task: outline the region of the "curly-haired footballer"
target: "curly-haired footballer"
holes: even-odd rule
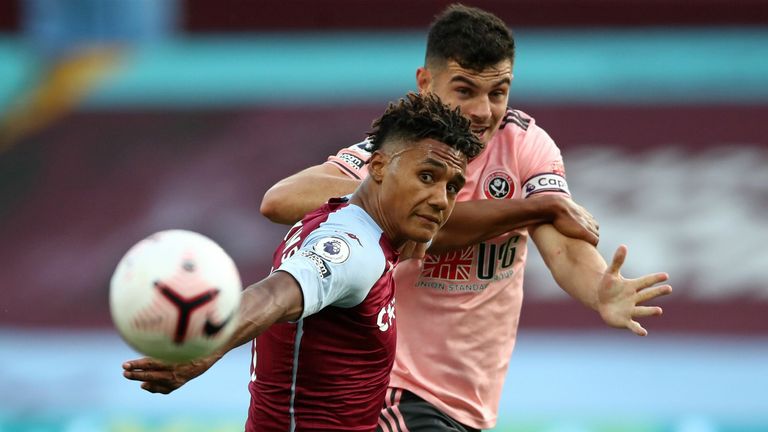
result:
[[[271,276],[248,287],[242,294],[239,326],[227,347],[215,355],[197,362],[170,366],[148,358],[125,362],[124,376],[142,382],[142,388],[150,392],[169,393],[208,369],[229,350],[255,339],[250,402],[246,431],[370,431],[375,430],[395,357],[396,335],[395,293],[393,270],[398,260],[397,250],[408,241],[429,242],[449,216],[464,182],[464,172],[469,159],[480,153],[483,145],[471,131],[469,120],[440,102],[438,96],[411,94],[391,105],[373,125],[369,176],[350,197],[333,199],[294,225],[275,252]]]

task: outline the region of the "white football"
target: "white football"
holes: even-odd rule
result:
[[[208,355],[223,345],[235,330],[242,287],[240,277],[234,262],[220,246],[210,239],[198,233],[182,230],[169,230],[156,233],[134,245],[120,261],[112,277],[110,287],[110,311],[115,326],[127,343],[142,354],[171,363],[190,361]]]

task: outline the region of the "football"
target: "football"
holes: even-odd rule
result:
[[[235,330],[242,287],[240,277],[234,261],[218,244],[201,234],[183,230],[168,230],[153,234],[130,248],[120,261],[111,279],[109,300],[112,319],[118,331],[126,342],[137,351],[147,356],[171,363],[185,362],[206,356],[223,345]]]

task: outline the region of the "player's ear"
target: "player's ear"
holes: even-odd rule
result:
[[[419,67],[416,72],[416,76],[417,86],[420,94],[424,94],[429,91],[432,80],[432,76],[429,70],[425,67]]]
[[[375,182],[380,183],[384,176],[385,171],[390,159],[389,156],[377,150],[371,156],[368,163],[369,164],[368,169],[369,175]]]

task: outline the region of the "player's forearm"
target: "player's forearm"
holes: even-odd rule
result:
[[[462,248],[493,238],[510,231],[532,225],[550,222],[554,216],[553,202],[547,199],[532,198],[524,200],[482,200],[457,202],[451,216],[435,237],[429,251],[433,253]]]
[[[606,264],[595,247],[583,241],[568,239],[577,245],[571,245],[561,263],[554,266],[553,276],[561,288],[583,304],[594,310],[598,311],[598,286],[605,272]]]
[[[296,319],[301,315],[303,304],[301,290],[296,281],[287,273],[278,271],[261,281],[246,288],[242,293],[238,317],[238,324],[227,344],[218,352],[220,358],[225,353],[254,339],[275,323]]]
[[[593,310],[598,310],[598,287],[607,267],[606,263],[596,248],[585,241],[567,237],[561,234],[550,225],[542,225],[531,229],[531,234],[546,264],[559,286],[571,296]]]
[[[306,214],[320,207],[331,198],[347,195],[355,191],[360,181],[349,178],[323,174],[311,174],[313,175],[292,176],[277,183],[266,192],[263,198],[260,209],[261,213],[273,222],[291,225],[302,219]]]

